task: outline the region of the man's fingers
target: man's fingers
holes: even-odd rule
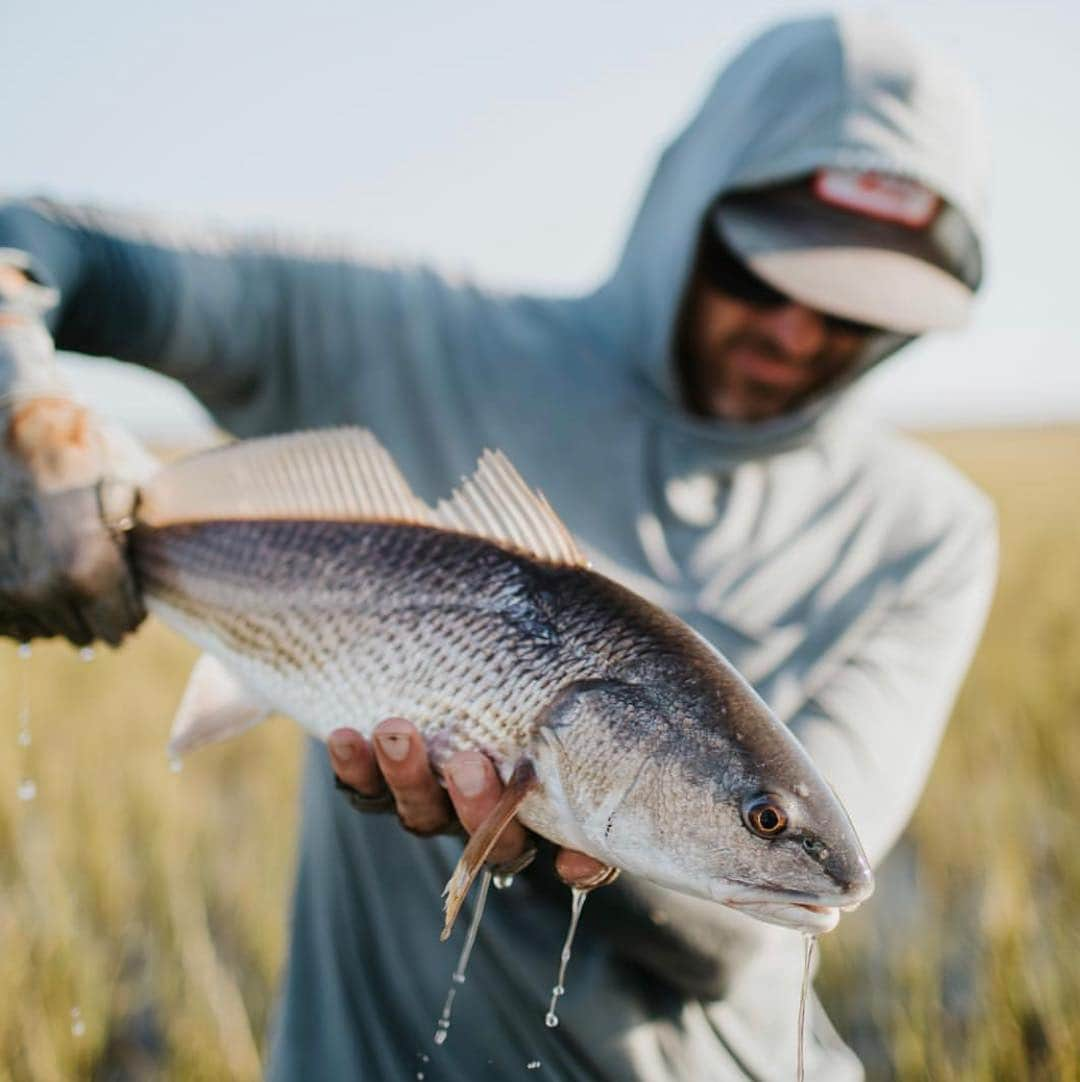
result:
[[[445,774],[449,799],[431,770],[424,741],[411,722],[392,717],[376,727],[371,744],[352,729],[336,729],[327,740],[332,767],[340,780],[364,796],[375,797],[388,788],[393,796],[401,823],[414,833],[425,835],[441,832],[450,823],[453,809],[469,834],[477,830],[498,803],[504,787],[491,761],[480,752],[458,752],[446,763]],[[556,871],[565,883],[590,888],[606,881],[607,866],[580,852],[562,848],[556,858]],[[505,864],[518,858],[530,848],[527,831],[514,819],[504,830],[487,860],[492,864]]]
[[[489,759],[479,752],[459,752],[448,761],[445,771],[451,800],[463,825],[469,833],[473,833],[495,807],[504,787]],[[528,848],[528,839],[524,827],[515,820],[506,827],[488,858],[488,863],[499,864],[516,859]]]
[[[340,780],[364,796],[372,797],[381,794],[386,788],[370,745],[360,734],[350,729],[344,728],[333,731],[329,736],[328,743],[331,765]]]
[[[562,881],[568,885],[589,889],[610,882],[614,877],[609,866],[579,851],[563,848],[557,853],[555,865],[557,873]]]
[[[384,779],[393,794],[401,822],[412,832],[423,835],[438,833],[446,828],[452,817],[449,800],[430,767],[425,743],[413,725],[404,719],[392,718],[380,723],[373,732],[373,743],[376,761]]]

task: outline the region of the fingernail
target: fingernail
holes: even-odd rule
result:
[[[410,740],[408,735],[403,733],[390,733],[375,736],[380,748],[389,759],[396,762],[403,760],[410,750]]]
[[[348,738],[342,737],[331,737],[329,741],[329,748],[333,758],[343,763],[347,763],[353,758],[354,750],[351,742]]]
[[[482,763],[475,760],[467,760],[450,767],[451,779],[458,790],[463,796],[470,797],[478,795],[485,786],[487,779],[486,772]]]

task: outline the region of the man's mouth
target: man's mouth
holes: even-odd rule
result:
[[[793,392],[803,389],[811,378],[811,373],[807,368],[765,353],[750,346],[734,346],[728,354],[728,363],[739,375],[763,388],[778,392]]]

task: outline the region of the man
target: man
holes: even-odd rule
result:
[[[759,37],[725,68],[697,115],[663,155],[614,275],[591,296],[563,300],[501,296],[423,271],[385,270],[338,257],[233,243],[179,243],[148,227],[54,204],[13,203],[0,213],[0,244],[9,248],[7,357],[13,418],[5,516],[21,530],[2,569],[7,633],[119,638],[141,613],[114,547],[88,558],[32,483],[56,463],[42,449],[65,441],[74,456],[92,442],[76,421],[41,417],[48,349],[32,313],[59,292],[49,324],[61,347],[142,362],[183,380],[236,435],[349,422],[372,426],[423,498],[444,496],[486,446],[499,447],[545,493],[600,568],[679,614],[726,654],[798,735],[847,804],[872,860],[881,860],[911,814],[984,617],[994,578],[994,525],[987,502],[933,454],[861,422],[842,401],[847,386],[916,333],[962,322],[981,273],[982,140],[966,82],[876,20],[825,18],[785,23]],[[334,787],[324,751],[309,756],[291,951],[269,1075],[276,1079],[516,1077],[534,1059],[552,1079],[790,1079],[801,956],[799,936],[626,877],[589,897],[556,1030],[541,1023],[570,907],[547,853],[489,906],[447,1043],[429,1043],[455,953],[434,944],[438,894],[460,852],[460,840],[407,835],[392,816],[356,815]],[[447,826],[453,815],[408,721],[389,720],[371,746],[340,730],[331,741],[333,764],[354,802],[373,810],[394,801],[404,824],[423,835]],[[483,757],[463,755],[447,771],[452,805],[467,828],[495,797],[499,784]],[[807,1077],[837,1081],[862,1074],[816,1004],[811,1009]],[[562,875],[585,881],[597,869],[586,857],[559,853]],[[509,860],[527,844],[519,831],[497,856]]]

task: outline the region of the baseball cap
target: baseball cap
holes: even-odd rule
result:
[[[826,169],[793,183],[733,192],[720,198],[712,213],[713,228],[758,277],[790,298],[825,313],[906,334],[959,327],[966,321],[982,269],[978,240],[962,215],[934,192],[915,181],[879,173]]]

